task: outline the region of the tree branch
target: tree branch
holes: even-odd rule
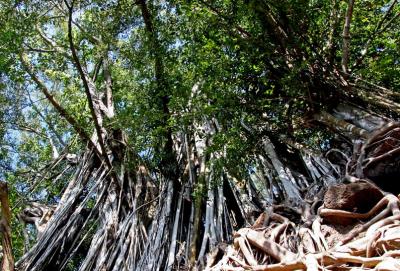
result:
[[[326,61],[329,65],[332,64],[337,47],[335,45],[334,38],[337,34],[337,27],[341,17],[339,9],[339,2],[340,1],[336,0],[331,1],[333,2],[332,8],[330,16],[330,32],[327,39],[326,46],[324,49],[326,56]]]
[[[346,74],[348,74],[348,65],[350,54],[350,29],[353,11],[354,4],[354,0],[349,0],[348,2],[348,6],[346,14],[345,23],[343,31],[343,36],[342,57],[342,64],[341,62],[342,67],[342,71]]]
[[[76,26],[81,32],[85,34],[88,40],[93,44],[98,44],[102,41],[99,38],[92,35],[87,31],[77,22],[73,20],[72,19],[72,24]],[[65,12],[65,11],[59,3],[58,2],[55,6],[61,13],[67,16],[69,16],[69,12]],[[63,2],[65,2],[68,9],[72,9],[72,5],[70,5],[65,1]]]
[[[151,45],[154,52],[154,69],[157,86],[155,96],[157,100],[158,109],[164,114],[161,121],[161,126],[167,130],[164,135],[166,142],[163,148],[165,156],[161,161],[161,167],[165,176],[176,180],[175,176],[177,167],[176,160],[174,156],[172,133],[171,129],[168,125],[168,120],[170,116],[169,104],[170,96],[170,91],[167,85],[164,74],[164,66],[162,53],[162,47],[157,37],[157,33],[154,28],[151,14],[145,0],[138,0],[137,2],[140,7],[146,30],[148,32]]]
[[[19,55],[22,65],[31,78],[37,85],[41,91],[56,110],[73,128],[82,139],[87,142],[98,152],[97,148],[93,142],[84,130],[78,123],[59,103],[55,98],[49,91],[45,85],[36,75],[30,63],[28,63],[27,57],[23,52]]]
[[[210,4],[205,1],[202,0],[198,2],[202,3],[210,12],[211,12],[224,20],[226,24],[232,27],[229,17],[225,16],[217,9]],[[252,37],[251,33],[249,32],[239,25],[235,25],[233,26],[236,30],[242,37],[247,38]]]
[[[51,122],[47,121],[45,117],[41,112],[39,109],[32,100],[30,93],[27,90],[27,95],[29,100],[31,104],[32,109],[35,111],[46,124],[52,132],[56,137],[60,144],[64,147],[66,146],[65,142],[64,141],[60,135],[57,132],[54,126]],[[48,138],[50,139],[50,135]]]
[[[61,54],[67,58],[68,59],[70,59],[70,56],[63,50],[61,46],[57,45],[56,42],[55,42],[45,35],[42,30],[41,30],[39,26],[36,25],[36,30],[38,31],[39,35],[43,40],[46,44],[52,48],[54,48],[55,51]],[[48,51],[47,49],[46,51]]]
[[[400,13],[398,13],[394,16],[382,27],[383,24],[387,19],[389,15],[398,1],[397,0],[393,0],[393,1],[383,17],[378,23],[374,30],[365,44],[360,54],[361,54],[357,59],[353,65],[353,69],[357,67],[361,64],[365,57],[367,53],[369,47],[374,38],[378,35],[385,31],[393,22],[395,20],[400,16]]]
[[[112,118],[114,115],[114,108],[112,94],[112,81],[111,74],[109,68],[109,59],[107,53],[106,54],[103,61],[103,71],[105,83],[106,92],[105,95],[105,105],[106,109],[105,114],[106,114],[108,118]]]
[[[88,81],[89,79],[80,62],[73,42],[72,31],[72,20],[73,6],[73,2],[69,6],[66,1],[65,1],[69,11],[68,22],[68,36],[70,48],[75,65],[79,73],[84,87],[88,102],[90,110],[94,123],[102,155],[106,162],[110,170],[112,167],[112,165],[107,154],[103,138],[102,126],[101,125],[102,120],[100,114],[99,106],[94,104],[93,97],[95,97],[94,87],[93,83]],[[102,102],[96,98],[96,102],[98,103]]]

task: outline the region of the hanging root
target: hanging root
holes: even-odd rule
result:
[[[321,208],[310,229],[306,223],[297,226],[284,216],[273,212],[273,208],[269,208],[269,212],[263,213],[252,227],[239,229],[234,236],[234,245],[227,248],[225,254],[217,264],[209,263],[206,270],[244,270],[277,271],[304,270],[312,271],[323,270],[400,270],[400,222],[399,199],[392,194],[387,194],[367,212],[359,213],[336,209]],[[346,235],[337,238],[336,242],[331,242],[329,246],[327,239],[329,235],[327,228],[339,230],[343,230],[344,225],[319,224],[325,218],[334,216],[340,218],[350,218],[359,220]]]

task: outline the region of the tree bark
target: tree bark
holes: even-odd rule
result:
[[[348,68],[348,64],[350,56],[350,30],[353,13],[353,9],[355,0],[349,0],[347,9],[346,14],[344,27],[342,37],[343,35],[342,56],[342,64],[341,62],[342,67],[342,71],[346,74],[350,73],[349,72]]]
[[[0,232],[1,240],[3,251],[3,258],[1,264],[1,270],[6,271],[14,271],[14,259],[12,251],[11,234],[11,212],[9,204],[8,192],[8,188],[6,183],[0,181],[0,202],[1,206],[0,221]]]

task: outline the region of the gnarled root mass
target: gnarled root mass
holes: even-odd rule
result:
[[[316,215],[307,215],[297,212],[302,223],[297,224],[293,223],[293,211],[289,220],[283,213],[278,214],[276,206],[263,213],[252,227],[242,228],[236,232],[233,244],[227,247],[222,258],[217,259],[217,253],[209,253],[206,271],[229,270],[235,271],[244,270],[275,271],[304,270],[310,271],[325,270],[386,270],[390,271],[400,270],[400,222],[399,199],[392,194],[386,194],[375,206],[365,213],[359,213],[336,209],[328,209],[322,206]],[[336,221],[341,221],[340,218],[350,218],[357,222],[347,226],[339,224],[326,224],[327,218],[337,217]]]

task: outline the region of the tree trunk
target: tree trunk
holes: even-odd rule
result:
[[[9,204],[8,193],[8,188],[6,183],[0,181],[0,202],[1,206],[0,221],[0,232],[2,248],[2,254],[1,270],[6,271],[14,271],[14,259],[12,251],[11,234],[11,212]]]

